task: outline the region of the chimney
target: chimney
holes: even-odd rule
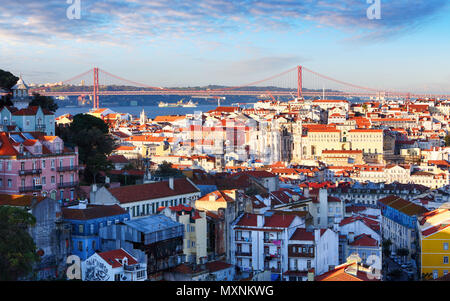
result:
[[[257,227],[263,227],[264,223],[264,215],[257,215]]]
[[[78,205],[78,209],[86,209],[87,207],[87,202],[80,200]]]
[[[214,201],[218,198],[217,197],[215,193],[213,192],[214,193],[210,193],[209,196],[209,201],[213,202]]]
[[[352,243],[354,240],[354,232],[349,232],[348,238],[350,243]]]
[[[174,190],[174,179],[175,178],[171,177],[169,179],[169,188],[172,190]]]
[[[310,190],[309,192],[309,187],[305,187],[303,190],[303,194],[305,198],[309,198],[310,196],[310,192],[309,194]]]

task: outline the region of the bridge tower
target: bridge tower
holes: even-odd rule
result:
[[[298,89],[297,98],[303,98],[302,89],[302,66],[297,66],[298,80]]]
[[[93,92],[93,107],[94,109],[98,109],[99,107],[99,94],[98,96],[99,90],[99,83],[98,70],[100,70],[96,67],[93,69],[94,73]]]

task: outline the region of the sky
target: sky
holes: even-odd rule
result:
[[[27,83],[41,83],[62,81],[96,67],[128,79],[154,86],[185,86],[215,84],[238,85],[256,81],[301,65],[320,73],[343,81],[377,89],[405,91],[450,92],[450,1],[444,0],[302,0],[199,0],[193,1],[165,0],[0,0],[0,68],[24,77]],[[369,18],[367,10],[378,3],[380,18]],[[70,18],[79,6],[81,15]]]

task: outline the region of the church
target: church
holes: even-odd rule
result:
[[[14,106],[6,106],[0,107],[0,131],[9,132],[42,132],[49,136],[55,136],[55,117],[54,113],[38,106],[31,106],[29,105],[32,99],[29,95],[28,87],[21,77],[12,89],[13,95],[11,100]]]

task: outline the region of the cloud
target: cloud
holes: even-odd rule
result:
[[[429,20],[449,3],[445,0],[381,0],[381,20],[369,20],[365,14],[369,5],[365,0],[250,0],[201,0],[195,1],[161,0],[81,0],[81,20],[69,20],[66,16],[66,11],[69,5],[63,0],[20,0],[10,2],[7,9],[0,10],[0,38],[12,41],[33,41],[49,44],[57,40],[74,40],[122,44],[126,41],[139,39],[143,41],[152,38],[165,38],[194,37],[201,35],[214,35],[231,32],[272,30],[276,31],[293,30],[298,31],[299,25],[305,22],[311,22],[318,25],[336,28],[350,32],[353,39],[378,40],[405,34],[412,29],[416,29]]]

